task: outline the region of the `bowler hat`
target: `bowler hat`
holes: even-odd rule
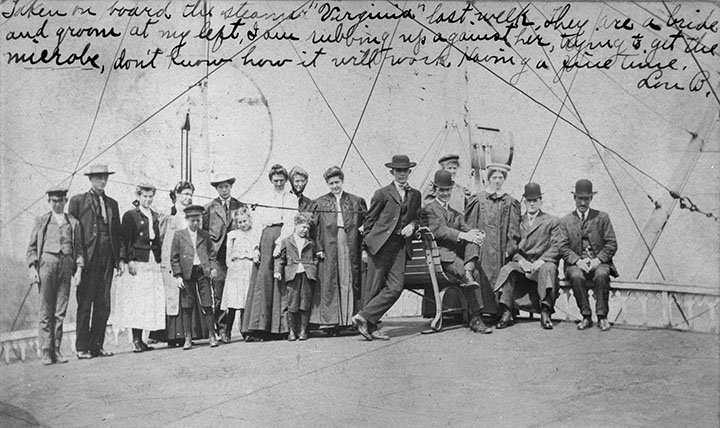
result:
[[[576,196],[583,197],[591,196],[597,193],[593,191],[593,186],[591,181],[586,179],[581,179],[576,182],[575,187],[575,192],[571,192]]]
[[[84,175],[88,176],[97,175],[108,175],[113,174],[116,172],[109,171],[108,166],[105,164],[97,164],[89,167],[89,170]]]
[[[386,163],[385,166],[389,168],[398,169],[406,169],[414,167],[417,165],[415,162],[410,162],[408,155],[393,155],[391,163]]]
[[[435,172],[433,183],[436,187],[441,188],[449,188],[453,187],[455,183],[452,179],[450,171],[445,170],[439,170]]]
[[[204,211],[205,210],[203,206],[197,205],[190,205],[184,209],[184,214],[185,212],[186,217],[197,216],[202,215]]]
[[[217,187],[220,183],[226,182],[230,184],[231,185],[233,185],[236,180],[235,177],[233,177],[226,173],[218,173],[214,175],[213,176],[210,182],[210,183],[213,187]]]
[[[60,187],[55,187],[48,189],[46,192],[48,196],[63,197],[67,194],[68,190],[64,188]]]
[[[438,161],[438,163],[442,164],[444,162],[452,160],[457,161],[455,162],[459,161],[459,155],[455,154],[448,154],[446,155],[441,157]]]
[[[527,200],[533,200],[542,197],[542,194],[540,186],[538,183],[530,182],[524,186],[524,192],[522,196]]]

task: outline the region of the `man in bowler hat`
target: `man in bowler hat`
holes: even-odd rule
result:
[[[81,226],[74,216],[64,213],[67,190],[62,188],[53,188],[46,191],[51,211],[37,218],[35,222],[27,252],[27,259],[31,282],[38,285],[40,296],[40,306],[38,336],[42,357],[41,361],[44,365],[69,362],[61,353],[61,346],[63,330],[63,323],[68,304],[71,285],[76,285],[81,278],[84,261],[84,247]]]
[[[407,182],[412,167],[417,166],[405,155],[394,155],[391,162],[385,164],[393,177],[393,182],[377,190],[372,197],[371,204],[363,225],[364,245],[369,255],[367,277],[363,288],[364,307],[352,319],[358,330],[367,340],[387,340],[390,338],[377,329],[377,323],[399,298],[403,290],[406,261],[411,257],[410,241],[412,236],[419,226],[419,213],[421,206],[421,195],[419,191],[411,188]]]
[[[228,174],[215,174],[211,181],[211,185],[216,189],[218,196],[204,207],[202,229],[209,232],[217,257],[217,276],[212,280],[213,311],[218,324],[217,329],[220,341],[224,343],[230,343],[231,332],[226,331],[227,321],[220,309],[227,272],[226,256],[227,234],[232,228],[233,214],[244,205],[238,200],[231,196],[232,187],[236,179]]]
[[[609,307],[610,276],[617,277],[618,273],[613,263],[613,257],[618,249],[614,230],[607,213],[589,208],[594,194],[592,182],[586,179],[581,179],[576,182],[574,194],[576,209],[560,219],[563,234],[561,245],[561,251],[565,264],[566,277],[570,282],[579,308],[583,318],[577,326],[578,330],[584,330],[592,326],[592,312],[589,304],[587,288],[593,288],[596,301],[596,313],[598,320],[598,327],[603,331],[609,330],[611,326],[607,319]]]
[[[513,325],[513,313],[517,305],[522,309],[528,307],[541,314],[540,324],[543,329],[553,329],[553,324],[550,317],[554,311],[554,307],[557,278],[557,266],[561,233],[558,218],[542,211],[542,192],[539,184],[531,182],[525,185],[523,198],[527,211],[521,216],[520,227],[520,239],[517,245],[517,251],[510,262],[502,267],[495,285],[495,291],[501,291],[500,301],[502,316],[496,328],[501,329]]]
[[[104,350],[104,341],[107,322],[111,309],[111,287],[114,269],[118,276],[122,275],[125,265],[121,250],[121,225],[117,202],[105,194],[105,189],[109,175],[114,174],[106,165],[92,165],[85,174],[91,183],[91,189],[87,192],[73,196],[69,202],[68,213],[77,219],[82,227],[86,256],[82,277],[77,289],[77,322],[76,350],[78,359],[113,356],[112,352]]]

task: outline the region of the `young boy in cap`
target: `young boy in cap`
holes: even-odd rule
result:
[[[51,211],[37,218],[35,222],[27,252],[27,259],[31,283],[37,283],[41,297],[40,304],[38,336],[44,365],[69,362],[61,353],[61,346],[63,330],[63,323],[68,303],[71,285],[76,286],[81,279],[84,262],[84,249],[81,226],[74,216],[64,213],[67,189],[55,188],[46,191]]]
[[[316,244],[309,236],[310,227],[312,219],[311,214],[301,212],[296,215],[294,219],[295,226],[293,235],[282,240],[280,246],[280,254],[275,262],[274,277],[280,281],[284,276],[288,308],[287,319],[289,332],[288,341],[301,340],[306,340],[314,287],[317,276]],[[300,327],[299,336],[296,330],[298,323]]]
[[[607,213],[589,208],[595,192],[591,180],[581,179],[576,182],[574,196],[576,209],[560,219],[563,234],[560,248],[565,264],[566,278],[570,281],[577,304],[583,318],[577,326],[578,330],[584,330],[592,326],[592,315],[587,292],[588,285],[593,286],[596,303],[596,313],[598,320],[598,327],[603,331],[608,331],[611,327],[607,319],[609,308],[610,276],[618,277],[618,273],[612,259],[617,250],[617,242],[614,229]]]
[[[227,240],[227,233],[232,230],[233,214],[244,205],[238,200],[231,196],[232,187],[236,179],[228,174],[220,174],[214,176],[210,183],[216,190],[219,196],[207,204],[203,216],[202,228],[209,232],[214,249],[217,255],[217,276],[212,282],[213,312],[218,323],[217,330],[220,340],[225,343],[229,343],[231,333],[226,328],[226,321],[220,309],[227,272],[226,256]]]
[[[192,310],[196,304],[200,304],[208,326],[214,326],[215,319],[212,307],[213,303],[209,278],[217,278],[217,260],[215,248],[208,232],[200,228],[204,210],[203,206],[191,205],[184,209],[188,227],[175,233],[172,244],[170,258],[173,275],[177,280],[177,286],[181,291],[181,302],[185,341],[183,349],[188,350],[193,347],[192,338]],[[217,347],[218,343],[214,329],[210,328],[209,334],[211,347]]]
[[[363,225],[364,244],[369,254],[367,275],[363,288],[364,307],[352,319],[358,330],[367,340],[389,340],[388,336],[377,330],[377,323],[399,298],[403,290],[406,261],[411,257],[410,241],[412,236],[419,227],[419,214],[421,206],[421,195],[419,191],[411,188],[407,182],[412,168],[417,164],[410,161],[407,155],[394,155],[391,162],[385,164],[393,177],[393,182],[377,190],[372,197],[371,204]]]

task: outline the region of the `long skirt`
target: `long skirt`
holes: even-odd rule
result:
[[[137,270],[136,276],[126,272],[117,280],[116,303],[116,312],[113,318],[114,323],[121,328],[132,328],[148,330],[157,330],[165,327],[165,299],[162,276],[160,267],[151,256],[149,262],[135,262]]]
[[[352,324],[351,319],[354,313],[354,295],[352,285],[352,276],[350,254],[346,233],[343,228],[338,228],[337,235],[337,260],[322,260],[319,272],[319,281],[315,288],[310,322],[319,326],[347,326]],[[328,276],[321,273],[327,269],[337,269],[337,283],[331,283],[321,280]]]
[[[242,335],[251,334],[255,332],[282,333],[288,333],[286,316],[287,312],[286,295],[283,282],[273,278],[274,268],[273,251],[275,247],[275,242],[280,235],[281,225],[265,227],[262,232],[259,249],[260,253],[260,264],[253,266],[242,325]]]

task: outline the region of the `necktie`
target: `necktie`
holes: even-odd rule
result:
[[[223,203],[225,214],[225,218],[228,219],[229,219],[229,215],[230,211],[229,203],[226,199]]]

